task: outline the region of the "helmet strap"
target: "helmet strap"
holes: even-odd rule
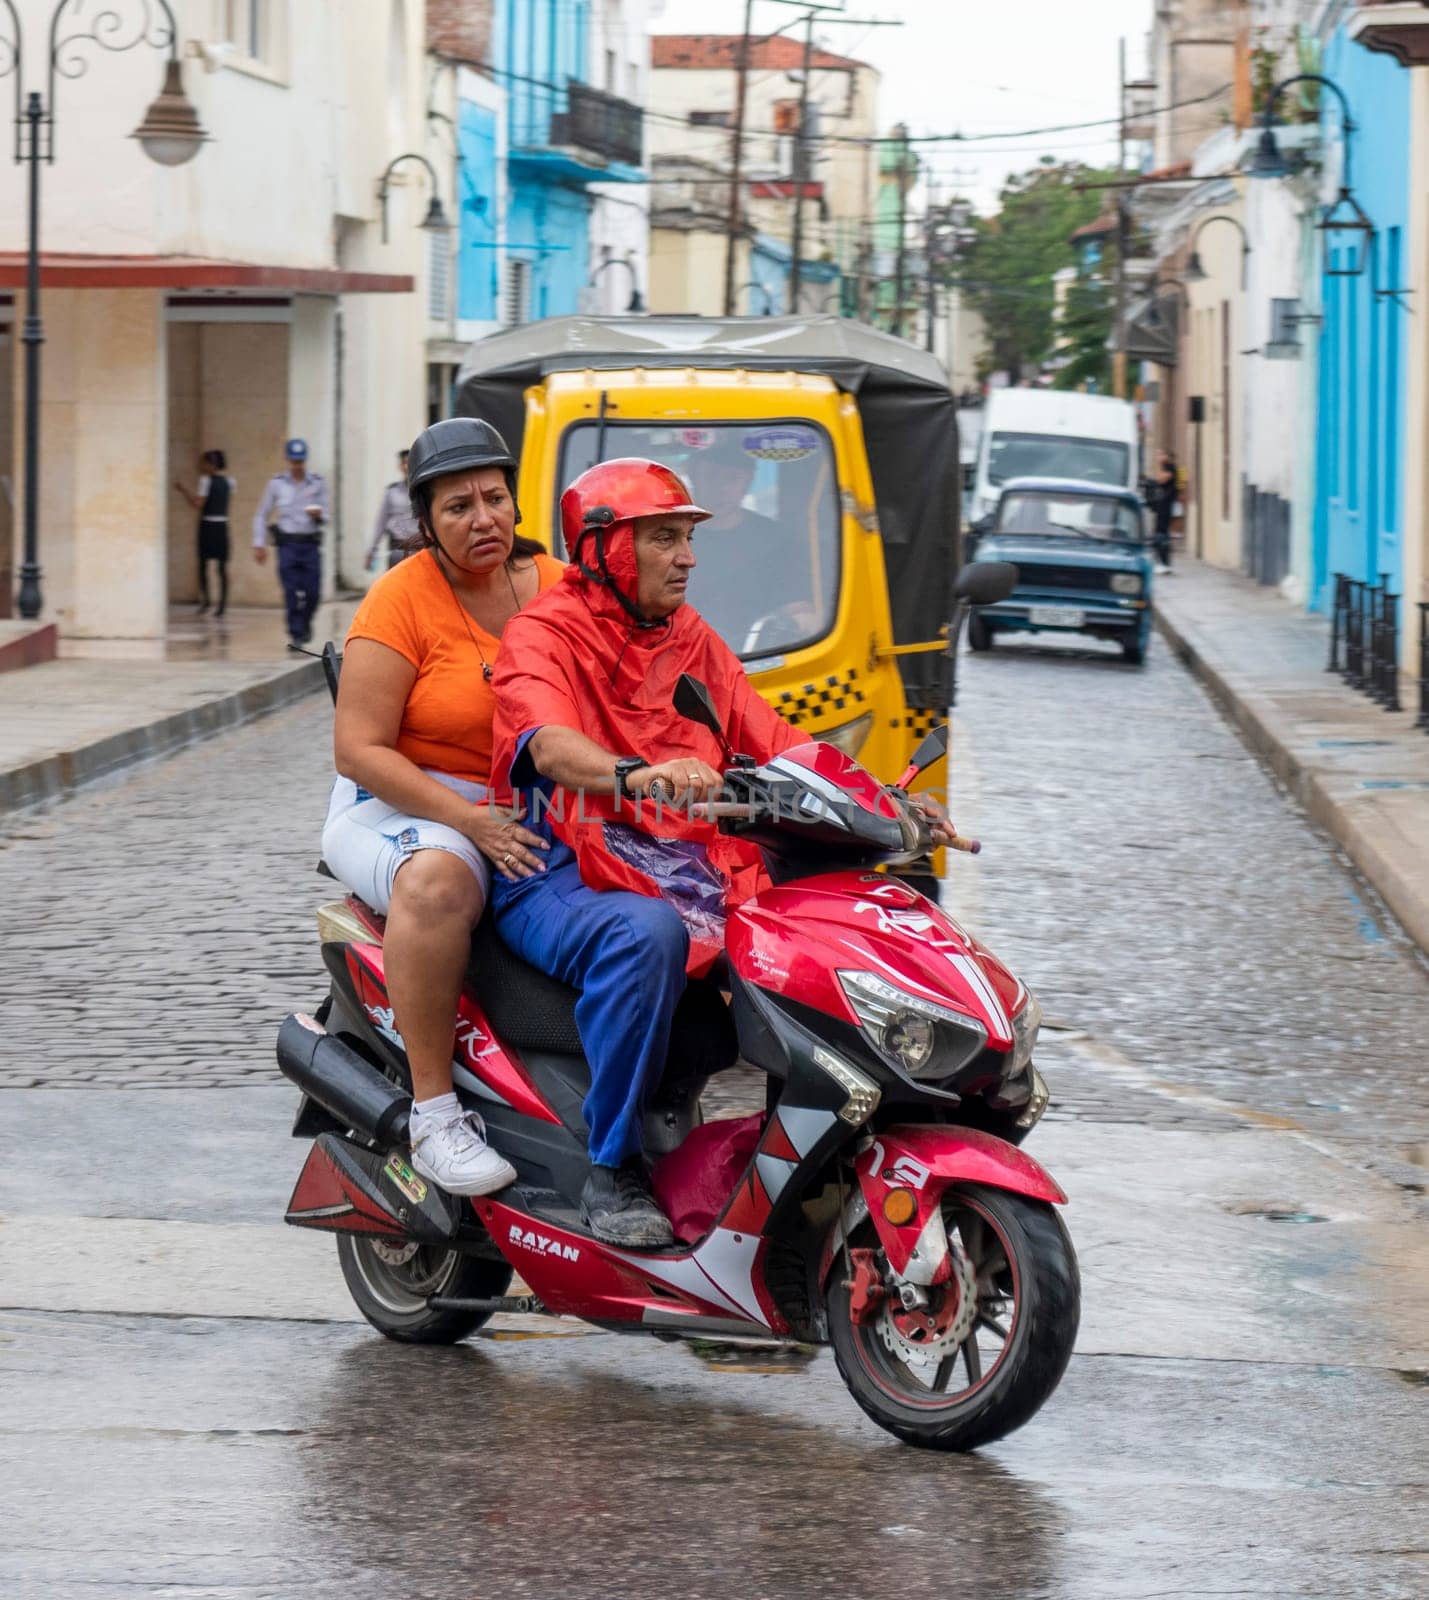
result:
[[[611,523],[588,523],[583,529],[577,546],[578,551],[588,533],[594,536],[598,571],[590,567],[578,553],[576,559],[577,565],[588,578],[609,590],[639,629],[652,629],[662,625],[662,619],[651,619],[621,590],[610,572],[606,558],[605,535]]]
[[[437,536],[434,529],[428,524],[426,530],[432,541],[435,553],[439,553],[439,557],[444,559],[457,569],[474,577],[484,577],[486,574],[470,568],[456,560],[446,549]]]

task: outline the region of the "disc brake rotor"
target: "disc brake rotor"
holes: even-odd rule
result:
[[[948,1280],[929,1289],[927,1306],[907,1309],[889,1297],[877,1321],[878,1334],[886,1349],[902,1363],[917,1368],[935,1368],[962,1346],[973,1329],[977,1308],[977,1287],[971,1263],[958,1243],[949,1240],[952,1271]]]
[[[374,1255],[387,1266],[394,1268],[404,1266],[413,1260],[420,1248],[420,1244],[414,1241],[395,1246],[373,1238],[370,1242]]]

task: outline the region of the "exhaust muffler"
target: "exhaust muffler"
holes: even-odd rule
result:
[[[386,1150],[407,1145],[411,1096],[345,1043],[327,1032],[314,1018],[300,1013],[288,1016],[281,1025],[277,1041],[277,1062],[283,1074],[345,1127],[353,1129]]]

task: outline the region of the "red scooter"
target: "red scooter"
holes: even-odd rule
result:
[[[678,1233],[673,1248],[638,1252],[601,1243],[579,1225],[578,1197],[588,1169],[581,1105],[590,1081],[573,1017],[576,993],[518,960],[484,923],[477,931],[455,1039],[455,1088],[520,1175],[506,1191],[465,1201],[424,1181],[407,1162],[408,1066],[385,990],[381,919],[354,897],[323,907],[318,923],[333,990],[315,1017],[289,1016],[278,1035],[278,1064],[306,1095],[293,1133],[315,1140],[288,1207],[289,1223],[336,1232],[341,1269],[361,1313],[389,1338],[453,1343],[501,1311],[575,1316],[613,1331],[829,1343],[853,1397],[883,1427],[914,1445],[961,1451],[994,1440],[1027,1421],[1053,1391],[1070,1357],[1079,1317],[1076,1257],[1057,1210],[1064,1192],[1019,1146],[1044,1111],[1048,1092],[1032,1061],[1041,1011],[1025,986],[934,903],[878,868],[922,858],[933,841],[903,789],[948,747],[945,726],[922,743],[900,785],[889,789],[830,744],[798,745],[761,767],[730,752],[725,798],[708,808],[721,827],[761,846],[775,883],[729,915],[726,973],[690,985],[679,1009],[665,1079],[651,1094],[645,1134],[654,1190]],[[733,1060],[767,1074],[767,1109],[754,1117],[702,1123],[698,1103],[706,1073]],[[676,707],[723,736],[700,684],[682,679]],[[507,1294],[515,1270],[529,1292]]]

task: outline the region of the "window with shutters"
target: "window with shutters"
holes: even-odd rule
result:
[[[444,231],[433,231],[426,234],[428,242],[428,319],[434,322],[445,322],[451,317],[451,301],[452,279],[450,249],[450,235]]]
[[[503,320],[509,327],[523,324],[530,319],[530,262],[519,259],[510,259],[507,263],[503,308]]]

